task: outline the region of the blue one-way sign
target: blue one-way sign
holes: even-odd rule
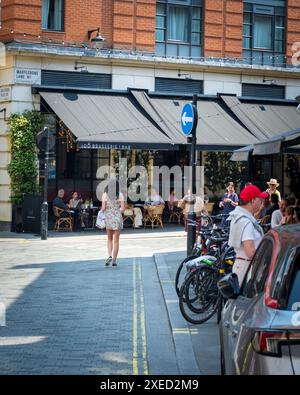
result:
[[[184,106],[184,107],[182,111],[181,118],[181,125],[182,131],[185,136],[189,136],[191,133],[192,132],[195,121],[195,112],[192,104],[188,103]]]

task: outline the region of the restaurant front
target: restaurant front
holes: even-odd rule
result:
[[[166,166],[169,170],[174,166],[180,166],[183,186],[185,177],[184,170],[189,164],[189,145],[180,130],[181,111],[185,103],[193,98],[188,95],[184,97],[151,94],[143,90],[130,90],[126,92],[84,92],[79,89],[60,89],[40,86],[36,87],[41,97],[41,110],[46,116],[46,125],[56,137],[56,143],[52,150],[49,178],[48,199],[51,203],[59,189],[64,189],[66,193],[65,198],[69,199],[73,191],[77,191],[83,200],[99,204],[99,197],[96,193],[98,184],[113,174],[118,174],[119,159],[126,159],[128,168],[135,166],[142,166],[147,169],[150,188],[152,181],[153,166]],[[235,149],[258,140],[244,128],[223,109],[218,98],[199,96],[199,121],[197,131],[197,165],[202,166],[208,165],[216,168],[218,163],[206,162],[208,152],[220,153],[231,152]],[[174,188],[174,178],[171,174],[170,188]],[[108,172],[98,171],[106,167]],[[160,180],[160,193],[162,189],[162,180]],[[43,175],[41,171],[41,183]],[[187,192],[183,189],[182,194]]]

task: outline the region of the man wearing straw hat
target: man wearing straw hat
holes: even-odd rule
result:
[[[279,185],[279,184],[276,179],[272,179],[272,177],[268,183],[267,181],[267,183],[269,187],[266,191],[269,195],[271,200],[271,195],[274,194],[278,195],[279,203],[281,200],[281,195],[277,188]]]

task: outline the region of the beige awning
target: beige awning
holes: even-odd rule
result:
[[[230,116],[226,112],[216,101],[202,100],[200,99],[197,104],[199,120],[197,130],[197,145],[204,149],[206,145],[208,150],[213,146],[215,150],[218,146],[222,149],[233,146],[242,146],[258,142],[257,138],[253,135]],[[170,130],[178,141],[181,135],[180,140],[186,142],[186,138],[182,135],[180,121],[182,110],[188,100],[176,99],[165,97],[149,96],[144,92],[131,90],[139,103],[156,124],[158,124],[170,137]]]
[[[288,105],[282,104],[282,105],[247,103],[243,103],[235,96],[225,95],[221,95],[222,100],[245,127],[261,141],[274,137],[281,133],[299,128],[300,126],[300,112],[295,105]]]
[[[80,93],[74,93],[40,92],[40,94],[50,107],[71,131],[76,137],[78,142],[84,142],[88,144],[99,143],[115,143],[130,144],[131,148],[135,146],[149,145],[153,146],[164,146],[169,147],[175,144],[174,142],[139,111],[126,94],[122,95],[102,94],[96,95]]]

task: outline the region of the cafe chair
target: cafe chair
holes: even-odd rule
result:
[[[126,221],[130,223],[133,228],[134,226],[135,219],[133,206],[128,204],[125,204],[125,209],[123,213],[123,219],[124,225]]]
[[[151,226],[153,230],[154,227],[159,227],[163,228],[163,224],[162,217],[165,206],[165,205],[160,204],[162,205],[152,206],[145,206],[144,226],[144,227]]]
[[[177,224],[181,224],[181,220],[183,215],[183,211],[182,209],[178,207],[178,202],[174,203],[173,208],[172,209],[169,203],[169,212],[170,210],[169,219],[169,223],[176,221],[179,223]]]
[[[73,219],[71,213],[70,213],[63,209],[54,206],[53,208],[53,212],[55,217],[55,223],[54,230],[55,232],[64,231],[68,230],[68,231],[72,232],[73,230]],[[62,217],[62,213],[66,213],[66,216]]]

